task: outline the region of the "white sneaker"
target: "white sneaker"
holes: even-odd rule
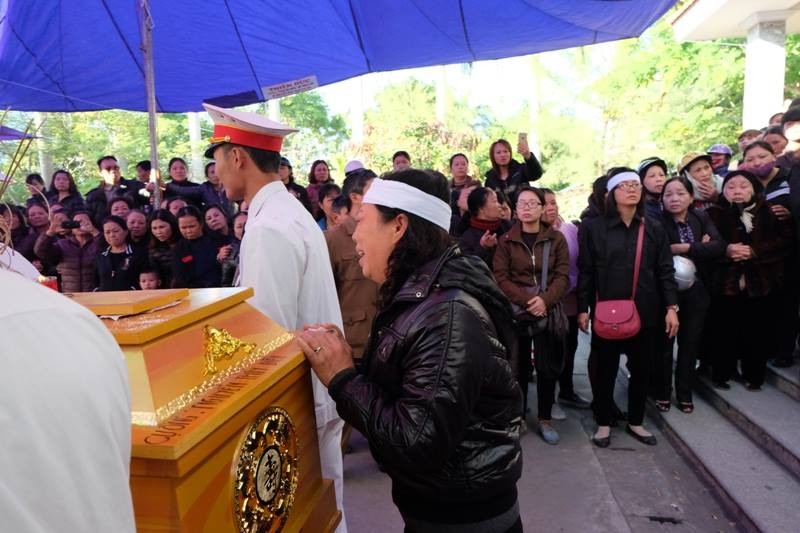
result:
[[[554,403],[551,410],[551,418],[554,420],[566,420],[567,416],[563,409],[559,405],[558,403]]]

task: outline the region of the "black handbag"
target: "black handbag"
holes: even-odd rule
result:
[[[512,307],[518,335],[531,337],[545,332],[548,328],[549,315],[538,317],[528,312],[526,307],[520,306],[512,302]],[[549,265],[549,255],[551,244],[551,240],[546,240],[543,246],[543,261],[542,266],[541,287],[538,285],[526,288],[531,297],[542,294],[546,291]]]

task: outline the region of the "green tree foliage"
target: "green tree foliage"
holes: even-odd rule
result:
[[[332,115],[318,92],[305,92],[285,98],[280,101],[281,120],[288,125],[298,128],[299,132],[291,135],[286,138],[282,152],[292,162],[295,179],[302,184],[307,184],[307,177],[312,161],[319,159],[325,159],[332,168],[340,170],[342,174],[346,160],[342,163],[342,152],[349,136],[349,132],[344,118],[340,115]]]

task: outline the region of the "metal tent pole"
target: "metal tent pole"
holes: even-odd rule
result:
[[[152,167],[150,175],[150,183],[154,184],[153,197],[154,202],[153,209],[160,209],[161,193],[159,179],[158,149],[156,103],[154,69],[152,38],[153,22],[149,4],[149,0],[140,0],[141,16],[141,38],[144,61],[145,86],[146,88],[149,132],[150,150],[150,159]]]

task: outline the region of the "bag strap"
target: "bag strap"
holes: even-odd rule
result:
[[[548,273],[549,265],[549,255],[551,244],[551,240],[548,239],[544,242],[543,249],[542,280],[541,287],[541,292],[546,292],[547,288]]]
[[[638,283],[641,260],[643,246],[645,225],[645,219],[642,217],[638,232],[636,252],[634,269],[633,286],[631,300],[635,299]]]

